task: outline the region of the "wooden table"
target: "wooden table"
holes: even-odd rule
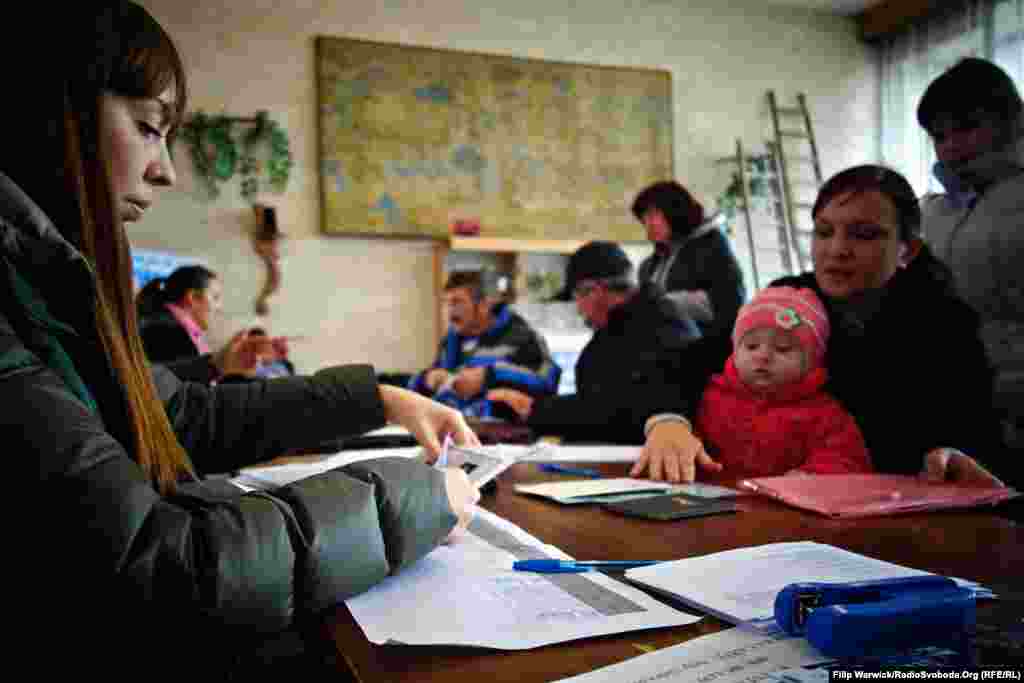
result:
[[[500,476],[497,491],[482,499],[482,506],[578,559],[679,559],[730,549],[776,542],[803,540],[826,543],[868,556],[927,571],[974,580],[995,590],[1003,599],[979,604],[979,624],[999,619],[1019,621],[1024,615],[1024,529],[1020,524],[984,510],[952,511],[841,521],[806,513],[760,497],[746,496],[739,499],[740,513],[664,522],[627,518],[593,506],[566,506],[513,493],[512,484],[556,480],[564,477],[540,472],[535,465],[519,463]],[[711,616],[691,625],[597,637],[522,651],[511,652],[452,647],[380,646],[369,643],[346,608],[341,607],[328,627],[343,661],[359,681],[550,681],[588,671],[729,627]],[[626,465],[590,465],[620,477],[626,473]]]

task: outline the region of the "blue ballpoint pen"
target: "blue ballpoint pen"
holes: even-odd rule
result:
[[[548,559],[530,559],[513,561],[513,569],[519,571],[526,571],[542,573],[573,573],[584,572],[596,569],[624,569],[647,566],[659,563],[661,561],[632,561],[628,560],[616,561],[583,561]]]
[[[538,467],[543,471],[566,474],[570,474],[594,478],[602,478],[604,475],[598,470],[583,468],[570,467],[554,463],[541,463]]]

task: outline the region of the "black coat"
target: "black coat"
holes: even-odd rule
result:
[[[188,332],[170,312],[165,309],[145,316],[140,319],[140,334],[147,357],[152,363],[159,363],[169,368],[180,380],[208,384],[219,376],[219,370],[213,363],[211,354],[200,354]]]
[[[164,309],[140,318],[140,334],[147,357],[152,363],[160,363],[199,356],[199,351],[188,332],[174,316],[168,310]]]
[[[714,315],[713,319],[707,323],[697,322],[703,336],[729,338],[739,309],[747,297],[740,266],[724,234],[718,229],[712,229],[670,244],[669,250],[657,249],[654,254],[642,262],[638,274],[641,282],[649,281],[660,260],[669,257],[669,253],[676,252],[663,288],[669,293],[681,290],[703,290],[707,292]]]
[[[537,399],[527,423],[539,434],[558,434],[570,440],[643,443],[643,423],[666,402],[660,388],[657,396],[648,390],[652,387],[664,387],[663,377],[677,375],[683,351],[701,337],[693,320],[679,317],[677,310],[653,285],[643,285],[632,298],[610,313],[607,326],[596,331],[581,353],[575,365],[576,393]]]
[[[813,273],[779,279],[771,284],[811,288],[821,297],[829,314],[831,329],[826,355],[829,378],[825,388],[853,415],[862,432],[876,468],[882,472],[913,473],[921,470],[925,453],[936,447],[955,447],[991,467],[998,474],[1007,464],[999,461],[1001,448],[998,422],[991,403],[993,372],[980,337],[978,315],[952,292],[943,269],[926,248],[908,267],[897,272],[887,285],[876,312],[863,323],[854,322],[819,289]]]

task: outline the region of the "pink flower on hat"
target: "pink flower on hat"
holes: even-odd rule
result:
[[[739,310],[732,337],[733,342],[736,346],[744,335],[751,330],[765,327],[782,329],[793,334],[807,353],[813,367],[820,366],[823,362],[830,329],[827,313],[821,301],[811,289],[781,286],[765,288]]]
[[[790,330],[801,324],[802,320],[796,311],[791,308],[785,308],[780,310],[776,314],[776,322],[781,329]]]

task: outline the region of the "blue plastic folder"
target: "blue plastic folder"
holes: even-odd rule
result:
[[[780,629],[791,635],[802,635],[823,654],[837,658],[855,658],[928,646],[938,646],[960,649],[975,623],[975,599],[973,590],[959,587],[951,578],[927,575],[848,583],[797,583],[786,586],[775,598],[775,617]]]

